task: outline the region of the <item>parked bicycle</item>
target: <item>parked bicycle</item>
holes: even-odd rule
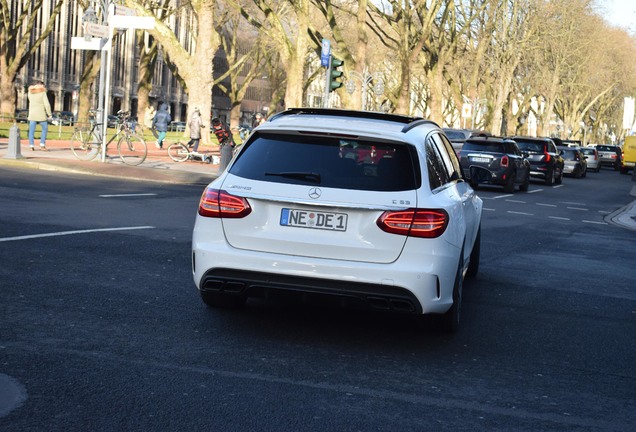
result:
[[[143,138],[135,133],[130,120],[130,113],[125,111],[119,111],[117,114],[117,120],[115,124],[116,132],[106,143],[106,147],[116,140],[118,155],[125,164],[135,166],[143,163],[147,155],[147,146]],[[70,146],[73,153],[78,159],[87,161],[95,158],[100,152],[102,141],[102,123],[92,122],[90,127],[76,127],[71,140]]]
[[[200,160],[207,163],[211,163],[213,159],[212,155],[203,154],[198,152],[191,151],[186,144],[178,142],[169,145],[167,149],[169,157],[176,162],[183,162],[189,160]]]

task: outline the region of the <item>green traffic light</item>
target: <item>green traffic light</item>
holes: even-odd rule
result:
[[[333,91],[343,86],[343,82],[337,80],[342,77],[343,73],[344,72],[336,69],[340,67],[344,64],[344,61],[332,56],[330,63],[330,69],[329,78],[330,80],[329,91]]]

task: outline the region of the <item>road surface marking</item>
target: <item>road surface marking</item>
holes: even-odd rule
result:
[[[39,238],[60,236],[69,235],[90,233],[99,232],[121,231],[126,230],[155,229],[155,226],[139,226],[135,227],[106,228],[100,229],[79,230],[69,231],[65,231],[53,233],[48,233],[22,236],[12,237],[0,238],[0,242],[14,241]]]
[[[98,196],[104,198],[119,197],[129,197],[150,196],[155,196],[158,194],[154,193],[138,193],[136,194],[108,194],[100,195]]]
[[[552,207],[557,207],[556,205],[552,204],[541,203],[537,203],[535,204],[539,206]]]
[[[583,223],[587,223],[603,225],[609,225],[606,222],[596,221],[582,220]]]
[[[533,216],[533,214],[529,213],[519,212],[511,211],[507,211],[507,213],[521,215]]]
[[[553,216],[549,216],[549,218],[554,219],[569,221],[570,219],[571,218],[559,217]]]

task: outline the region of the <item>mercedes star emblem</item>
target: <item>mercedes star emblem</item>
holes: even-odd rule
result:
[[[317,188],[311,188],[309,191],[309,197],[313,199],[317,199],[320,198],[322,192],[321,189]]]

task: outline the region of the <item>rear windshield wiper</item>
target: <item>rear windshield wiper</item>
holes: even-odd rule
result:
[[[305,180],[316,183],[321,183],[321,177],[319,173],[305,172],[280,172],[276,173],[272,172],[267,172],[263,174],[266,176],[278,176],[288,178],[296,179]]]

